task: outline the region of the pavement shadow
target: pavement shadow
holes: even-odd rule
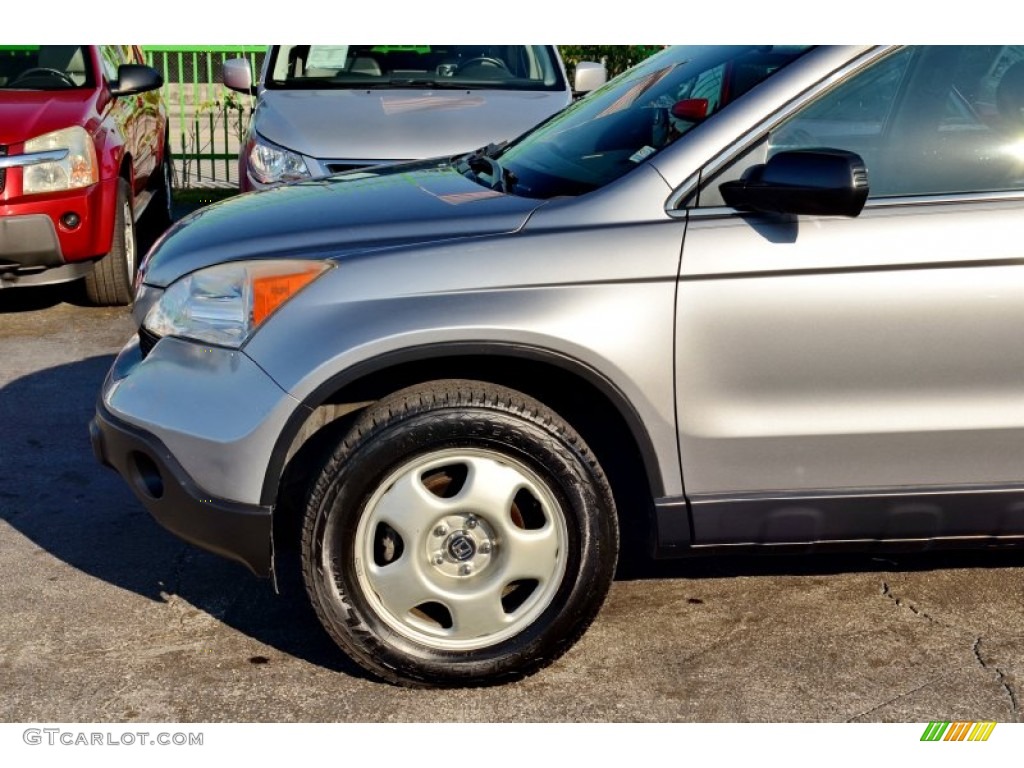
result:
[[[268,581],[255,578],[244,567],[202,551],[175,538],[156,524],[117,474],[100,466],[92,455],[87,426],[94,412],[95,399],[114,357],[94,357],[27,375],[0,389],[0,514],[0,518],[48,553],[84,573],[154,601],[167,602],[175,595],[233,628],[273,648],[322,667],[360,677],[367,676],[343,655],[321,628],[293,571],[284,572],[279,596]]]
[[[63,303],[69,303],[79,305],[84,301],[84,293],[80,280],[71,283],[42,286],[31,286],[0,289],[0,314],[31,312],[47,309]]]

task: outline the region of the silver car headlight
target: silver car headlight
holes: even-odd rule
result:
[[[67,150],[62,159],[25,166],[23,174],[23,193],[27,195],[63,191],[90,186],[99,180],[99,170],[94,142],[85,129],[75,126],[42,135],[25,142],[24,151],[26,155],[38,153]]]
[[[272,313],[334,265],[328,261],[290,260],[269,260],[221,264],[196,271],[174,282],[148,312],[143,323],[146,330],[159,337],[174,336],[235,348],[239,348]]]
[[[252,177],[262,184],[274,184],[300,180],[307,178],[311,175],[303,158],[300,154],[276,145],[253,132],[248,151],[247,164]]]

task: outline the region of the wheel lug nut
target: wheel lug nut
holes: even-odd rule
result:
[[[479,545],[478,550],[481,554],[489,554],[492,549],[492,545],[490,541],[484,541]]]
[[[437,537],[444,537],[448,532],[448,528],[442,524],[437,526],[434,530],[434,535]]]
[[[459,574],[465,576],[471,574],[472,570],[472,566],[469,564],[463,564],[459,569]]]
[[[478,524],[477,519],[471,515],[466,518],[465,524],[466,528],[471,529],[475,528]]]
[[[433,563],[436,565],[442,565],[444,562],[444,558],[442,554],[438,553],[433,556]]]

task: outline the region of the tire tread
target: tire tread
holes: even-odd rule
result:
[[[130,187],[126,179],[120,178],[118,182],[113,238],[110,251],[96,262],[94,268],[85,278],[85,291],[89,302],[95,306],[125,306],[131,304],[133,299],[133,275],[129,275],[124,260],[124,250],[125,246],[123,213],[125,200],[130,202]]]

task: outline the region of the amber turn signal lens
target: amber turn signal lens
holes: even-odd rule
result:
[[[296,273],[255,277],[252,283],[252,323],[254,327],[259,325],[283,303],[321,274],[323,270],[318,265],[305,271]]]

